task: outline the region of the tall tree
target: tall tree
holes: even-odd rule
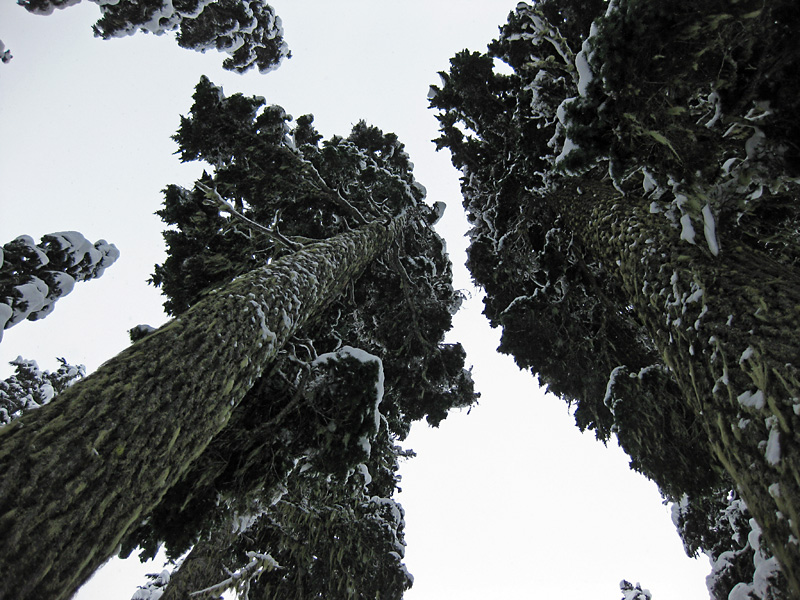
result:
[[[552,0],[519,5],[486,54],[461,52],[429,96],[442,126],[438,146],[451,149],[454,164],[463,171],[464,202],[472,224],[469,265],[475,280],[487,290],[485,315],[504,330],[500,350],[514,355],[520,366],[533,369],[551,390],[576,406],[576,422],[605,439],[614,431],[637,468],[656,481],[668,498],[699,497],[736,487],[754,517],[795,595],[800,589],[800,523],[795,516],[800,498],[797,427],[800,380],[797,371],[800,282],[798,275],[797,88],[798,49],[792,37],[800,16],[794,3],[646,2],[634,0],[582,3]],[[505,76],[494,71],[494,60],[504,61],[513,72]]]
[[[216,175],[199,182],[197,193],[169,187],[167,195],[176,194],[175,211],[187,210],[196,221],[220,219],[219,210],[224,209],[243,234],[270,241],[265,247],[253,248],[216,281],[194,279],[192,261],[183,261],[188,285],[195,285],[194,300],[181,305],[179,317],[143,338],[39,410],[24,414],[0,431],[0,455],[6,468],[0,476],[0,531],[5,542],[0,557],[4,572],[15,574],[0,583],[0,595],[18,598],[66,598],[166,499],[169,489],[185,480],[195,461],[202,457],[213,465],[214,456],[203,451],[218,438],[278,356],[303,343],[295,337],[324,314],[370,265],[398,261],[427,272],[449,268],[441,241],[436,245],[430,226],[437,212],[422,203],[423,189],[413,181],[407,156],[397,142],[375,148],[374,153],[387,152],[386,161],[398,163],[402,175],[381,167],[365,152],[350,152],[358,146],[340,139],[331,144],[330,170],[323,175],[296,147],[312,131],[301,123],[290,138],[285,112],[274,106],[259,112],[264,99],[227,98],[205,78],[198,86],[191,117],[184,119],[177,138],[184,159],[202,158],[215,165]],[[392,411],[442,419],[450,406],[471,403],[474,397],[460,347],[441,345],[428,366],[418,365],[426,377],[414,401]],[[411,327],[437,348],[457,296],[447,285],[444,304],[417,307],[439,313],[439,336]],[[273,200],[273,216],[260,225],[246,216],[251,198]],[[276,216],[296,211],[305,235],[295,235]],[[250,189],[252,197],[228,196],[226,186],[236,174],[242,187],[232,186],[231,191]],[[204,197],[217,204],[209,213],[198,214],[198,201]],[[258,441],[232,430],[234,446]],[[315,210],[319,201],[337,208],[328,214]],[[219,264],[201,257],[195,263],[214,270]],[[397,377],[398,385],[412,388],[416,383]],[[407,253],[421,249],[435,259]],[[369,288],[381,289],[382,281],[371,281]],[[260,402],[262,412],[276,408]]]
[[[222,63],[225,69],[243,73],[255,66],[263,73],[273,70],[290,54],[284,41],[281,21],[272,7],[261,0],[183,0],[172,2],[157,0],[90,0],[99,5],[102,16],[93,27],[94,35],[106,39],[128,36],[140,31],[160,35],[166,32],[178,31],[176,38],[180,47],[202,52],[213,48],[231,55]],[[49,15],[56,9],[61,9],[77,4],[81,0],[17,0],[19,4],[33,14]],[[4,63],[11,59],[10,54],[6,53],[1,55]]]
[[[469,404],[473,398],[471,380],[463,368],[464,353],[460,346],[440,343],[461,297],[452,287],[450,267],[442,241],[430,229],[442,207],[425,208],[405,229],[400,246],[369,266],[344,297],[334,301],[323,315],[301,331],[274,364],[268,376],[256,384],[228,426],[150,518],[128,542],[126,551],[139,544],[150,557],[163,539],[171,556],[180,556],[194,540],[201,539],[192,552],[215,564],[236,562],[216,529],[230,529],[223,514],[231,507],[219,505],[221,496],[238,504],[255,493],[261,505],[283,485],[292,465],[313,455],[313,473],[338,477],[364,460],[371,474],[370,494],[390,499],[395,479],[374,474],[393,462],[395,440],[404,438],[413,420],[425,418],[437,425],[449,407]],[[184,119],[177,137],[185,159],[203,158],[216,165],[213,183],[230,205],[227,218],[203,201],[203,194],[172,186],[167,189],[162,218],[174,227],[166,232],[168,260],[157,268],[153,280],[165,289],[168,312],[180,314],[216,285],[246,271],[254,261],[267,260],[287,250],[281,245],[306,236],[323,237],[384,210],[374,200],[392,207],[404,193],[423,198],[424,190],[410,176],[411,164],[396,136],[358,122],[347,139],[336,137],[321,144],[310,117],[299,117],[288,141],[307,162],[297,171],[297,158],[285,143],[286,114],[278,107],[268,107],[254,120],[255,108],[262,100],[234,96],[220,101],[219,90],[204,79],[198,87],[191,115]],[[346,417],[358,395],[353,392],[352,374],[325,387],[338,390],[334,396],[321,395],[316,376],[317,352],[328,356],[343,344],[361,347],[381,361],[384,377],[381,411],[386,424],[371,451],[383,460],[372,464],[363,453],[364,433],[352,430],[362,420]],[[221,577],[218,568],[191,575],[192,586],[181,583],[189,566],[185,562],[167,587],[167,598],[177,589],[202,589]],[[378,579],[363,577],[354,584],[367,598]],[[285,240],[262,233],[268,223]],[[367,537],[362,544],[366,550],[380,538]],[[323,558],[322,548],[309,546],[308,552]],[[351,531],[363,536],[370,530],[356,527]],[[316,506],[316,510],[329,512],[332,505]],[[362,388],[368,378],[354,378]]]
[[[73,231],[46,234],[37,245],[28,235],[20,236],[0,247],[0,329],[0,341],[3,331],[25,320],[37,320],[45,317],[54,310],[56,301],[72,291],[76,282],[85,281],[100,277],[119,257],[118,248],[102,239],[92,244],[80,233]]]

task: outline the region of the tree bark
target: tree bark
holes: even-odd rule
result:
[[[581,239],[588,253],[614,273],[707,433],[714,453],[731,475],[778,560],[793,591],[800,596],[800,395],[800,274],[780,264],[762,252],[722,238],[720,255],[714,256],[702,241],[690,246],[662,214],[651,214],[645,203],[619,195],[610,184],[581,182],[568,185],[556,195],[566,222]]]
[[[49,405],[26,414],[0,430],[0,559],[0,599],[67,599],[115,551],[126,532],[141,522],[226,424],[235,406],[294,332],[320,312],[362,270],[389,247],[406,220],[401,216],[387,223],[375,222],[311,245],[242,276],[205,297],[190,310],[108,361],[89,377],[62,393]]]

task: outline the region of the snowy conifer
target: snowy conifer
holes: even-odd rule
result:
[[[190,190],[169,186],[162,216],[177,227],[166,231],[170,257],[153,276],[169,296],[168,308],[178,318],[145,336],[43,408],[21,416],[2,430],[0,488],[0,565],[16,574],[16,581],[0,580],[0,594],[12,591],[16,598],[66,598],[123,543],[129,549],[141,544],[145,551],[165,539],[170,547],[191,546],[200,536],[221,534],[236,515],[252,515],[253,503],[269,506],[298,459],[307,459],[318,474],[353,482],[362,469],[407,434],[411,420],[423,418],[436,425],[452,406],[469,406],[476,398],[461,346],[441,341],[461,297],[451,286],[449,261],[443,243],[431,228],[439,211],[423,203],[424,188],[413,180],[409,158],[395,137],[359,122],[348,138],[336,137],[320,145],[308,118],[299,120],[296,137],[283,109],[236,95],[226,99],[221,90],[203,78],[195,93],[195,104],[176,135],[184,160],[204,159],[215,167]],[[322,357],[341,354],[348,346],[381,360],[384,377],[380,416],[376,412],[378,373],[353,379],[348,370],[328,376],[318,372],[338,364]],[[408,582],[395,546],[386,567],[401,587]],[[363,551],[386,545],[364,529]],[[388,526],[395,512],[381,501],[375,509]],[[327,379],[357,386],[339,397],[340,384],[314,385]],[[255,547],[256,569],[269,554]],[[379,445],[370,438],[383,431],[386,437]],[[399,541],[402,522],[392,521]],[[23,448],[39,447],[35,459]],[[371,471],[386,480],[385,468]],[[180,569],[165,588],[180,580]]]
[[[0,337],[2,340],[2,331],[25,320],[39,320],[52,312],[58,299],[70,293],[76,283],[100,277],[119,257],[119,250],[102,239],[92,244],[79,232],[67,231],[44,235],[39,245],[29,236],[23,235],[4,245],[0,251]]]
[[[168,586],[165,598],[178,597],[191,587],[209,587],[214,581],[214,572],[194,573],[193,554],[203,557],[199,562],[219,564],[237,550],[226,523],[254,493],[262,506],[275,489],[293,488],[292,465],[302,459],[305,476],[346,482],[360,464],[370,465],[370,455],[394,457],[395,440],[404,438],[413,420],[424,418],[436,425],[450,408],[472,402],[472,383],[463,366],[464,354],[460,346],[440,343],[461,298],[450,284],[450,269],[441,240],[430,229],[439,209],[419,205],[420,215],[404,228],[402,245],[371,264],[344,297],[334,300],[322,316],[296,336],[278,358],[269,377],[255,386],[227,427],[212,443],[181,484],[172,489],[148,522],[126,542],[125,553],[139,543],[149,557],[163,540],[171,557],[180,556],[198,536],[200,540]],[[167,310],[179,315],[216,285],[260,262],[291,251],[291,245],[310,238],[323,237],[391,210],[409,193],[418,203],[425,193],[411,175],[411,163],[395,136],[358,122],[347,139],[336,137],[321,144],[310,116],[301,117],[292,129],[282,108],[271,106],[258,111],[263,99],[224,95],[205,78],[198,85],[191,115],[184,118],[177,137],[184,160],[204,159],[216,166],[213,180],[208,176],[200,188],[217,190],[220,196],[209,203],[206,192],[168,186],[161,217],[175,227],[165,232],[169,257],[152,278],[168,295]],[[360,399],[375,386],[351,356],[373,356],[382,366],[380,414],[385,426],[376,442],[377,411],[367,418],[357,415],[372,403]],[[289,543],[273,528],[271,546],[248,549],[275,557],[284,569],[304,571],[302,553],[280,557],[273,544]],[[383,564],[377,538],[354,522],[352,533],[362,532],[361,551],[377,553],[371,564]],[[394,565],[395,578],[384,578],[383,594],[401,593],[407,579],[399,559]],[[382,481],[381,496],[390,499],[395,483],[393,476],[378,477],[374,466],[367,467],[373,481]],[[322,497],[310,503],[314,510],[332,514],[334,499]],[[362,577],[351,582],[358,589],[371,590],[380,580]],[[307,544],[302,551],[328,558],[319,545]],[[282,587],[292,578],[280,569],[262,581],[281,576]],[[345,593],[344,588],[327,587],[326,597]],[[262,163],[274,166],[269,171],[255,168]],[[324,539],[324,526],[313,539]],[[247,554],[238,549],[240,562]]]
[[[178,46],[202,52],[212,49],[227,53],[229,57],[222,63],[225,69],[243,73],[255,66],[262,73],[274,70],[290,54],[283,38],[282,24],[272,7],[261,0],[190,0],[176,3],[157,0],[91,0],[99,5],[102,16],[93,27],[95,35],[104,39],[128,36],[140,31],[158,35],[176,30]],[[62,9],[76,4],[81,0],[19,0],[19,4],[34,14],[47,15],[58,9]]]
[[[15,374],[0,382],[0,425],[6,425],[13,419],[20,416],[24,411],[36,409],[48,403],[59,393],[76,382],[86,374],[84,365],[75,366],[68,364],[64,358],[59,358],[60,365],[56,372],[42,371],[36,361],[18,357],[10,363],[15,367]]]
[[[576,423],[605,439],[615,432],[636,468],[655,480],[669,499],[678,501],[684,493],[696,498],[737,488],[782,568],[792,594],[800,595],[800,522],[791,517],[800,497],[800,461],[796,461],[800,379],[797,369],[800,287],[798,240],[798,90],[794,73],[800,60],[794,34],[799,18],[793,2],[762,3],[597,2],[546,1],[519,4],[486,54],[461,52],[429,96],[441,123],[439,146],[451,150],[454,164],[463,171],[462,192],[472,226],[468,267],[487,293],[485,315],[504,331],[500,348],[575,407]],[[503,61],[512,72],[506,76],[494,70],[494,61]]]

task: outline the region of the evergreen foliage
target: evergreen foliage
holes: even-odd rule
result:
[[[715,598],[726,598],[736,584],[761,598],[800,593],[797,521],[796,401],[800,385],[796,368],[800,276],[797,272],[797,71],[800,57],[792,36],[800,15],[793,3],[645,2],[635,0],[583,3],[547,0],[532,5],[520,3],[486,53],[460,52],[428,96],[442,126],[437,146],[450,149],[454,165],[462,171],[462,191],[471,226],[468,265],[476,282],[486,290],[485,315],[503,330],[500,349],[574,407],[577,425],[605,440],[615,433],[635,468],[656,482],[668,500],[689,503],[680,529],[689,552],[707,551],[720,567],[708,584]],[[751,551],[762,558],[749,561],[741,541],[718,530],[719,515],[742,498],[754,518]],[[495,71],[496,61],[511,67],[510,75]],[[723,570],[720,557],[739,566]],[[770,580],[768,596],[756,582]],[[772,552],[784,571],[778,576]]]
[[[60,365],[56,372],[41,371],[36,361],[24,359],[20,356],[10,363],[15,367],[15,374],[0,382],[0,425],[6,425],[13,419],[19,417],[24,411],[36,409],[48,403],[59,393],[86,375],[84,365],[75,366],[68,364],[64,358],[58,358]]]
[[[13,57],[9,49],[5,49],[5,45],[0,39],[0,62],[4,63],[8,63]]]
[[[687,555],[696,556],[702,552],[708,557],[713,569],[706,579],[711,598],[735,600],[743,599],[786,600],[792,597],[774,556],[770,554],[762,542],[760,529],[744,503],[735,491],[721,489],[693,498],[686,497],[672,506],[673,520],[682,538]]]
[[[635,586],[628,581],[624,580],[620,584],[620,588],[623,594],[623,600],[651,600],[652,596],[649,590],[643,589],[638,582]]]
[[[225,69],[241,73],[255,67],[263,74],[278,67],[283,59],[291,55],[283,38],[282,24],[272,7],[261,0],[183,0],[172,2],[157,0],[91,0],[99,5],[102,16],[93,27],[94,34],[105,39],[128,36],[140,31],[158,34],[177,30],[176,39],[180,47],[201,52],[212,49],[227,53],[229,57],[222,62]],[[34,14],[49,15],[56,9],[62,9],[75,4],[81,0],[17,0],[19,4]],[[7,61],[4,53],[3,62]]]
[[[16,574],[15,581],[0,581],[0,596],[66,598],[122,544],[127,552],[140,545],[146,555],[164,541],[171,554],[193,549],[168,584],[161,575],[144,594],[185,597],[184,591],[232,585],[243,592],[248,585],[345,597],[400,597],[411,581],[403,566],[403,514],[394,501],[396,460],[407,453],[396,447],[416,418],[438,424],[451,407],[469,406],[476,398],[461,346],[442,342],[461,297],[452,287],[449,259],[432,225],[442,210],[424,205],[424,188],[413,180],[410,161],[396,137],[359,122],[347,138],[334,137],[323,144],[306,116],[294,128],[280,107],[262,107],[263,99],[228,98],[204,77],[196,89],[195,104],[176,136],[185,160],[204,159],[213,167],[189,190],[168,186],[162,216],[172,226],[165,234],[170,255],[152,277],[165,290],[174,320],[157,330],[139,326],[130,333],[137,342],[41,409],[24,414],[1,429],[0,459],[7,466],[0,475],[0,563]],[[226,577],[225,567],[249,577]]]
[[[461,298],[452,287],[450,265],[441,240],[431,229],[437,211],[421,203],[425,189],[413,180],[409,158],[397,138],[359,121],[347,138],[336,137],[322,143],[311,116],[299,117],[293,129],[283,108],[264,105],[263,98],[227,97],[205,77],[197,86],[194,105],[175,136],[183,160],[204,160],[214,166],[213,176],[205,174],[195,192],[169,185],[161,217],[174,228],[165,231],[168,259],[156,268],[153,280],[167,294],[166,310],[177,316],[220,284],[259,264],[292,252],[292,247],[398,211],[414,211],[395,246],[366,270],[326,311],[295,336],[264,378],[254,386],[225,429],[127,544],[126,553],[140,544],[149,557],[164,540],[170,556],[178,557],[199,539],[192,554],[228,551],[243,564],[247,555],[239,540],[219,541],[219,528],[228,528],[231,516],[253,501],[267,506],[278,489],[312,485],[327,490],[278,501],[253,527],[266,529],[248,551],[272,555],[282,567],[270,575],[261,574],[260,585],[278,586],[282,598],[315,587],[326,597],[400,596],[410,582],[401,566],[402,546],[378,533],[396,530],[402,541],[402,520],[383,522],[380,507],[389,504],[396,484],[396,441],[406,437],[412,421],[424,418],[436,426],[452,407],[470,405],[475,397],[461,346],[441,343]],[[165,598],[181,597],[188,565],[184,564],[168,585]],[[364,408],[375,404],[372,381],[380,385],[380,413],[364,414]],[[214,574],[192,575],[194,589],[207,587]],[[381,366],[379,379],[362,371],[370,364]],[[297,502],[303,501],[305,520],[298,525]],[[364,468],[370,482],[353,485],[362,475]],[[377,576],[388,556],[386,575]],[[364,352],[373,358],[360,366]],[[291,534],[296,527],[311,534]],[[340,529],[325,524],[343,522]],[[372,576],[362,569],[371,564]]]
[[[4,245],[0,251],[0,323],[3,327],[0,331],[0,339],[2,339],[2,331],[25,320],[39,320],[52,312],[58,299],[70,293],[76,283],[100,277],[119,257],[118,248],[102,239],[92,244],[78,232],[68,231],[46,234],[38,245],[27,235],[20,236]]]
[[[336,299],[310,336],[318,353],[330,352],[357,335],[357,346],[383,359],[388,393],[398,393],[389,405],[398,415],[390,417],[393,431],[404,438],[410,421],[426,418],[434,426],[445,417],[447,410],[471,395],[471,381],[461,370],[465,354],[461,346],[439,343],[462,299],[451,286],[451,268],[442,240],[431,228],[437,217],[436,211],[422,202],[426,190],[413,179],[411,161],[396,137],[359,121],[346,139],[336,136],[321,144],[311,116],[300,117],[295,128],[289,128],[289,117],[280,106],[264,106],[264,98],[224,97],[219,89],[204,77],[197,87],[190,117],[183,117],[176,138],[183,161],[203,160],[215,166],[214,177],[204,175],[201,184],[215,188],[226,204],[209,203],[200,188],[191,192],[176,186],[166,187],[164,209],[158,212],[164,221],[175,227],[164,232],[169,256],[163,265],[157,265],[152,280],[167,295],[166,312],[178,316],[206,292],[257,265],[291,251],[293,244],[328,237],[363,222],[410,209],[409,198],[417,217],[410,219],[395,249],[371,265],[343,299]],[[386,359],[396,355],[396,367]],[[237,212],[250,222],[234,217]]]

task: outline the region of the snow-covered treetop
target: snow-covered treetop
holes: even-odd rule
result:
[[[131,35],[139,31],[160,35],[177,30],[177,42],[181,47],[202,52],[212,49],[227,53],[229,57],[223,63],[224,69],[243,72],[255,67],[263,73],[276,69],[284,58],[291,56],[284,41],[281,21],[271,6],[260,0],[120,0],[90,0],[99,5],[102,16],[93,27],[95,35],[106,39]],[[34,14],[49,15],[56,9],[62,9],[76,4],[81,0],[19,0],[18,3]],[[3,62],[7,62],[3,53]]]
[[[408,419],[427,417],[436,424],[450,407],[472,403],[471,383],[461,369],[465,355],[460,346],[441,343],[461,296],[451,286],[451,266],[442,240],[432,229],[440,210],[425,203],[425,189],[413,179],[411,160],[396,137],[359,121],[347,138],[335,136],[323,142],[313,127],[313,116],[299,117],[295,123],[282,107],[266,105],[264,98],[248,98],[238,94],[226,98],[221,89],[203,77],[196,89],[191,113],[183,118],[176,138],[183,161],[203,160],[213,168],[200,181],[201,188],[214,189],[218,197],[211,204],[204,189],[188,190],[173,185],[166,188],[162,219],[177,227],[164,232],[169,255],[165,263],[156,267],[152,281],[165,291],[167,312],[179,315],[201,295],[233,277],[291,251],[299,244],[328,237],[371,220],[383,220],[401,213],[409,215],[402,237],[390,254],[377,262],[358,280],[349,299],[334,299],[325,328],[311,334],[319,352],[335,351],[342,343],[360,347],[384,359],[388,395],[418,379],[401,373],[408,363],[420,369],[419,380],[427,383],[412,393],[410,387],[392,406],[401,406]],[[386,348],[396,348],[406,360],[385,361]]]
[[[100,277],[119,257],[118,249],[104,240],[100,240],[92,244],[79,232],[67,231],[44,235],[39,245],[29,236],[23,235],[4,245],[0,251],[0,340],[2,331],[25,320],[38,320],[51,313],[57,300],[71,292],[76,282],[85,281]]]
[[[59,358],[60,365],[57,372],[41,371],[36,361],[24,359],[20,356],[10,363],[15,367],[15,374],[0,382],[0,425],[5,425],[25,411],[37,409],[48,403],[59,393],[85,375],[85,369],[83,365],[75,366],[68,364],[65,359]]]

